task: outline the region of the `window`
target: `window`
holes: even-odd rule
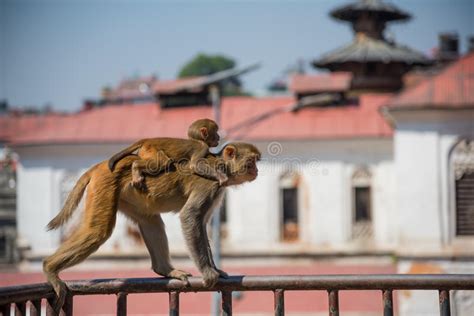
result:
[[[456,235],[461,236],[474,236],[474,173],[467,174],[463,174],[461,178],[456,181],[455,185],[456,195]]]
[[[452,155],[452,160],[454,171],[454,196],[455,210],[454,215],[455,235],[463,237],[468,236],[474,236],[474,141],[470,140],[461,140],[454,148]]]
[[[355,192],[354,193],[355,199],[354,204],[355,202],[355,220],[356,224],[358,222],[371,221],[371,207],[370,202],[371,198],[370,193],[371,195],[370,187],[354,187]]]
[[[298,240],[299,236],[299,224],[298,215],[299,211],[298,204],[298,187],[299,179],[298,175],[291,173],[286,173],[281,177],[280,182],[281,208],[281,239],[287,242],[294,241]]]
[[[353,195],[352,204],[353,213],[352,218],[352,235],[355,240],[362,240],[371,239],[373,234],[371,200],[372,202],[371,183],[371,175],[369,171],[365,166],[357,168],[352,177],[352,197]]]

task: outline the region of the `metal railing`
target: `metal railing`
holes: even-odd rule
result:
[[[169,293],[169,315],[179,316],[179,294],[185,292],[199,292],[220,291],[222,296],[222,315],[232,315],[232,291],[274,291],[274,315],[284,315],[284,291],[300,290],[315,291],[322,290],[328,292],[329,316],[339,315],[339,291],[352,290],[380,290],[383,303],[383,316],[394,315],[393,296],[393,290],[438,290],[440,315],[445,316],[450,315],[450,290],[474,290],[474,274],[407,275],[395,274],[396,275],[319,275],[265,276],[233,276],[226,279],[220,279],[217,285],[212,288],[206,288],[202,283],[202,278],[189,278],[189,284],[176,280],[161,278],[109,279],[86,280],[67,282],[69,292],[63,309],[64,315],[73,315],[73,296],[80,295],[117,294],[117,300],[116,315],[127,315],[127,295],[131,293]],[[53,308],[55,297],[52,287],[47,283],[0,288],[0,309],[4,316],[9,315],[26,315],[27,308],[30,315],[40,315],[42,300],[46,301],[46,315],[55,315]]]

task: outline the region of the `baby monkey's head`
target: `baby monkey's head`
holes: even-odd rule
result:
[[[209,147],[215,147],[218,145],[220,138],[218,134],[218,130],[219,128],[216,122],[212,120],[208,119],[200,119],[193,122],[190,126],[188,130],[188,138],[204,141]]]

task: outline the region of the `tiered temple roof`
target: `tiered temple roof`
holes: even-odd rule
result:
[[[334,18],[351,23],[355,34],[353,42],[345,46],[330,52],[313,62],[314,67],[324,68],[334,71],[349,71],[354,74],[352,84],[352,89],[373,90],[399,90],[402,86],[402,76],[413,67],[432,64],[425,55],[410,48],[387,40],[384,35],[386,23],[397,20],[406,20],[410,18],[409,14],[390,4],[385,3],[380,0],[361,0],[332,10],[331,14]]]

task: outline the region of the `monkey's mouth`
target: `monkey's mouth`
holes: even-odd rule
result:
[[[255,163],[254,162],[250,162],[246,164],[247,173],[255,178],[258,176],[258,169]]]

